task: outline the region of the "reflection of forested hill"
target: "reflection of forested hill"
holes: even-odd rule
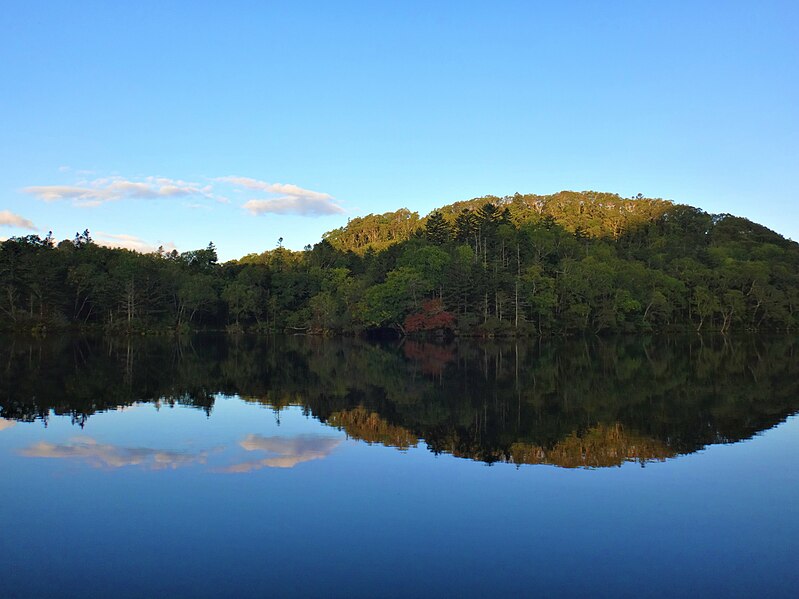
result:
[[[739,441],[773,426],[799,410],[799,367],[796,343],[789,337],[725,337],[583,339],[517,344],[482,344],[462,342],[448,346],[414,343],[375,345],[352,339],[328,340],[312,337],[273,338],[201,336],[190,339],[63,339],[42,341],[7,339],[0,350],[0,418],[31,421],[65,414],[81,425],[94,413],[141,401],[194,406],[212,413],[216,394],[234,395],[278,409],[297,404],[322,421],[367,442],[407,448],[423,440],[431,450],[489,462],[544,463],[569,467],[618,465],[625,461],[657,460],[697,450],[708,444]]]

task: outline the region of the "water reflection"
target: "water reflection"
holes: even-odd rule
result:
[[[129,466],[141,466],[151,470],[172,469],[194,464],[205,464],[208,456],[208,451],[195,453],[165,450],[142,447],[124,447],[111,444],[102,444],[89,437],[78,437],[65,444],[55,444],[42,441],[22,450],[21,456],[38,458],[67,459],[81,461],[95,467],[119,468]]]
[[[175,469],[192,465],[206,465],[210,454],[224,452],[226,448],[221,446],[213,449],[193,452],[158,449],[146,447],[131,447],[99,442],[93,438],[84,436],[70,439],[67,443],[59,444],[41,441],[19,451],[19,455],[32,458],[65,459],[83,462],[96,468],[116,468],[136,466],[151,470]],[[293,436],[275,436],[267,437],[256,434],[248,434],[237,446],[247,452],[260,452],[273,455],[258,460],[238,461],[228,466],[211,469],[216,472],[231,473],[245,473],[266,468],[292,468],[302,463],[325,458],[341,443],[341,439],[322,435],[305,434]]]
[[[346,432],[349,437],[366,442],[370,444],[375,443],[404,450],[418,446],[419,440],[410,431],[400,426],[392,425],[375,412],[371,412],[362,406],[351,409],[335,412],[329,415],[327,419],[328,424]]]
[[[186,405],[205,411],[211,419],[219,394],[270,407],[278,416],[286,406],[300,406],[307,414],[355,439],[405,450],[422,442],[432,451],[483,461],[595,468],[620,465],[628,460],[644,463],[693,452],[710,444],[735,442],[765,431],[799,411],[799,363],[796,343],[789,337],[594,338],[517,343],[475,343],[464,341],[446,346],[414,342],[378,345],[352,339],[330,340],[303,337],[273,338],[199,336],[188,339],[99,339],[8,340],[0,350],[4,373],[0,380],[0,430],[18,420],[44,422],[61,415],[84,427],[94,413],[145,402],[157,405]],[[253,434],[240,441],[240,449],[269,455],[224,466],[223,472],[244,472],[273,467],[285,468],[326,456],[336,447],[336,439],[263,437]],[[200,462],[204,456],[137,448],[120,448],[82,441],[60,446],[40,445],[28,455],[81,459],[106,466],[129,463],[171,466]]]
[[[550,448],[519,442],[513,444],[510,449],[510,457],[508,461],[518,464],[547,464],[570,468],[579,467],[595,468],[599,467],[618,466],[627,461],[634,461],[643,464],[649,461],[660,461],[676,456],[677,452],[671,449],[663,442],[634,433],[627,432],[619,422],[612,425],[599,425],[588,430],[581,434],[574,432]]]
[[[16,422],[12,420],[8,420],[0,418],[0,431],[10,428],[16,424]]]
[[[277,456],[253,461],[242,462],[226,467],[221,471],[229,473],[244,473],[265,468],[292,468],[298,464],[327,457],[339,444],[340,440],[332,437],[313,435],[302,435],[294,437],[265,437],[250,433],[239,445],[248,452],[265,452],[278,455]]]

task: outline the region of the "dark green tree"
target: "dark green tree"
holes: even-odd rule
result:
[[[436,245],[442,245],[450,241],[452,237],[452,232],[451,227],[440,212],[436,211],[429,216],[425,224],[425,239],[429,242]]]

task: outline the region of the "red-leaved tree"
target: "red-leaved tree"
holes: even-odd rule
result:
[[[422,332],[452,329],[456,320],[453,314],[445,310],[441,299],[432,299],[424,302],[420,311],[407,316],[404,322],[404,328],[406,332]]]

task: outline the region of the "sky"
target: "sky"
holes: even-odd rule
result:
[[[782,2],[577,2],[435,2],[406,0],[402,2],[48,2],[4,0],[0,24],[0,238],[52,232],[60,240],[88,228],[96,241],[146,251],[162,246],[187,252],[214,242],[223,261],[274,248],[282,237],[284,246],[298,250],[354,217],[406,207],[424,215],[440,205],[484,195],[593,190],[663,198],[758,221],[792,239],[799,239],[799,2]]]

